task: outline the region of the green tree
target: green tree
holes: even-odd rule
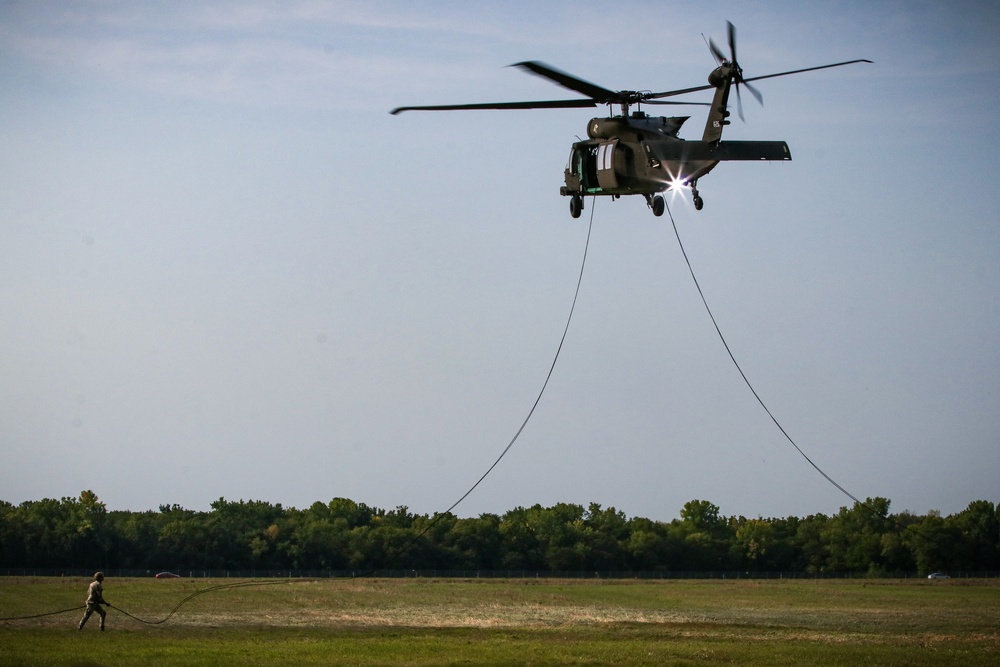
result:
[[[712,535],[719,533],[723,523],[719,513],[720,507],[708,501],[698,500],[691,500],[684,505],[680,512],[680,517],[683,524],[693,532],[705,533]]]
[[[800,520],[795,517],[766,519],[771,527],[771,540],[766,553],[762,554],[761,569],[766,571],[783,572],[801,571],[798,566],[799,551],[796,546],[796,538]]]
[[[207,524],[206,514],[187,510],[173,509],[162,516],[164,523],[158,538],[158,549],[163,561],[155,567],[175,570],[196,569],[207,569],[209,565],[209,551],[211,547],[209,536],[210,530]]]
[[[1000,544],[1000,524],[994,504],[984,500],[978,500],[970,503],[965,510],[948,518],[946,522],[950,533],[956,538],[949,567],[958,571],[994,570],[1000,569],[998,559],[998,544]]]
[[[931,511],[906,535],[906,539],[916,564],[917,569],[920,574],[925,575],[938,570],[948,569],[953,562],[952,554],[957,542],[957,534],[946,522],[937,511]]]
[[[718,571],[727,569],[730,565],[729,558],[733,536],[731,528],[719,515],[719,507],[707,501],[693,500],[686,503],[680,513],[681,521],[673,523],[683,543],[683,569],[690,571]]]
[[[18,567],[27,562],[26,551],[27,536],[23,513],[11,503],[4,501],[0,501],[0,566],[11,567]]]
[[[829,555],[829,567],[835,571],[864,572],[873,576],[882,575],[888,571],[883,553],[883,536],[893,528],[894,524],[889,518],[890,500],[883,498],[867,498],[864,503],[856,502],[852,508],[842,507],[840,511],[831,521],[826,532]]]
[[[498,569],[501,565],[501,537],[500,528],[501,520],[499,516],[486,513],[477,518],[463,519],[456,521],[449,532],[444,537],[444,545],[449,551],[450,567],[463,570],[482,569]]]
[[[734,557],[736,562],[741,564],[741,569],[746,569],[755,572],[759,571],[772,550],[775,542],[775,532],[772,522],[758,518],[748,520],[741,517],[736,523],[734,545],[735,550]]]
[[[272,525],[277,526],[284,514],[282,506],[256,500],[232,502],[221,498],[211,504],[211,511],[205,520],[208,531],[204,562],[204,567],[211,569],[248,569],[252,567],[269,567],[268,557],[273,541],[280,529],[273,529],[270,540],[266,533]]]
[[[82,552],[80,556],[86,559],[89,551],[90,559],[107,569],[109,552],[112,539],[108,529],[107,510],[105,505],[92,490],[81,491],[78,502],[74,508],[77,519],[77,531],[80,536]]]
[[[815,514],[807,517],[798,522],[794,538],[794,543],[798,550],[797,569],[812,574],[818,574],[831,571],[826,536],[830,522],[830,518],[824,514]]]
[[[305,569],[345,569],[349,567],[351,554],[351,536],[350,531],[338,527],[330,521],[326,506],[322,503],[316,503],[299,520],[294,530],[293,538],[287,549],[291,567]],[[315,511],[317,505],[323,510]]]
[[[582,543],[582,535],[584,528],[584,510],[581,504],[558,503],[549,508],[544,508],[538,505],[533,506],[529,512],[529,522],[538,538],[544,551],[544,562],[543,569],[554,571],[579,571],[588,569],[589,545]]]
[[[679,548],[668,537],[668,529],[666,525],[643,518],[634,518],[629,521],[629,528],[627,541],[623,545],[627,560],[627,569],[638,571],[668,571],[679,563]]]
[[[111,546],[110,567],[133,569],[155,569],[163,561],[159,549],[159,536],[165,522],[162,514],[150,511],[142,512],[116,511],[108,513],[108,530],[110,534]]]
[[[358,503],[352,500],[338,497],[328,501],[329,519],[335,522],[340,522],[348,529],[352,529],[357,527],[370,525],[374,514],[373,509],[362,503]]]
[[[401,505],[390,511],[380,510],[376,511],[373,517],[373,521],[377,520],[379,526],[389,526],[399,528],[412,528],[415,517],[409,511],[406,505]]]
[[[544,552],[542,542],[537,534],[530,518],[528,509],[518,506],[502,515],[499,529],[502,540],[502,552],[500,562],[502,569],[544,569]],[[540,507],[536,504],[532,510]]]

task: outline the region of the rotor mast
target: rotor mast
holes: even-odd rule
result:
[[[633,104],[640,106],[644,98],[644,94],[640,92],[624,90],[616,93],[616,99],[610,99],[606,101],[610,109],[616,102],[620,107],[622,117],[628,117],[630,108]]]

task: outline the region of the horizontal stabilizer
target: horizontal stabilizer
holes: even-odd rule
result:
[[[681,162],[752,160],[790,160],[791,156],[786,141],[724,141],[720,142],[684,141],[660,141],[647,144],[656,157],[664,161]]]

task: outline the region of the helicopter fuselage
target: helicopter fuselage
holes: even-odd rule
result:
[[[594,118],[587,124],[588,139],[573,144],[565,173],[565,185],[560,188],[561,195],[575,197],[571,211],[576,215],[582,210],[582,196],[600,196],[643,195],[656,212],[662,212],[662,203],[655,201],[656,196],[670,188],[691,187],[696,207],[701,209],[701,200],[697,192],[697,179],[707,174],[721,161],[736,160],[791,160],[787,144],[782,141],[721,141],[721,130],[711,140],[687,141],[676,136],[688,117],[654,117],[636,111],[627,117]],[[728,122],[720,112],[718,119],[709,118],[706,136],[713,136],[713,122],[719,129]]]
[[[719,160],[694,160],[690,161],[664,160],[663,155],[676,154],[685,142],[676,135],[688,117],[650,117],[640,111],[628,117],[594,118],[587,125],[588,140],[574,143],[565,172],[565,185],[559,191],[564,195],[604,195],[655,194],[663,192],[672,186],[686,185],[707,173],[717,164]]]

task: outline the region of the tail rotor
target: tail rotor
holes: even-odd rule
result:
[[[745,122],[740,89],[743,85],[759,103],[763,107],[763,97],[761,93],[747,82],[737,59],[736,38],[736,30],[732,22],[727,21],[728,35],[728,42],[730,53],[728,60],[719,47],[709,38],[709,48],[717,62],[722,66],[729,66],[731,80],[735,84],[737,100],[737,110],[741,121]]]

